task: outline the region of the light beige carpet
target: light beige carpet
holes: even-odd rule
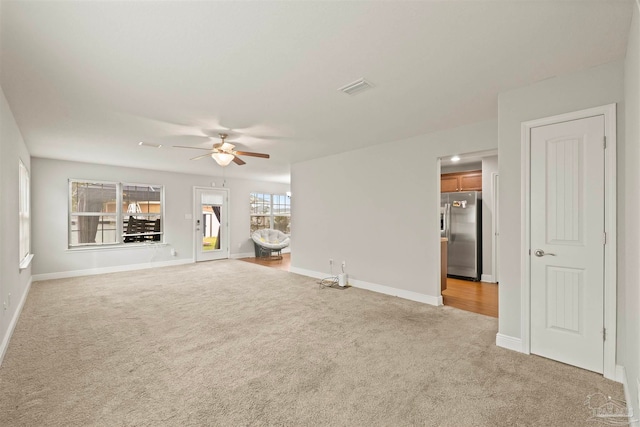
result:
[[[320,289],[313,279],[239,261],[229,260],[166,268],[34,283],[0,371],[0,426],[138,426],[233,425],[450,426],[585,426],[591,413],[584,403],[588,395],[599,391],[623,399],[622,387],[596,374],[534,356],[527,356],[494,346],[498,320],[448,307],[435,307],[353,288],[345,290]]]

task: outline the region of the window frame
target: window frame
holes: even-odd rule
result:
[[[118,208],[122,211],[124,205],[124,186],[137,187],[142,187],[159,188],[160,198],[159,202],[160,206],[160,213],[134,213],[137,215],[145,217],[158,216],[160,217],[160,232],[149,232],[126,234],[124,228],[124,216],[128,214],[131,216],[131,213],[127,212],[122,212],[122,220],[118,222],[119,225],[122,229],[119,235],[121,236],[123,245],[131,246],[131,242],[125,242],[125,237],[152,236],[160,235],[159,241],[154,240],[151,242],[160,243],[164,243],[164,208],[165,210],[164,201],[164,186],[160,185],[128,182],[122,182],[120,190],[121,198]],[[144,244],[149,242],[136,242]]]
[[[18,205],[19,253],[19,269],[22,270],[28,267],[33,257],[31,250],[31,202],[30,179],[30,173],[23,161],[19,159],[18,171],[19,175],[18,184]]]
[[[252,220],[253,217],[262,217],[269,218],[269,226],[265,229],[274,229],[275,223],[275,218],[280,216],[287,217],[291,218],[291,196],[287,193],[277,193],[255,192],[250,192],[249,201],[250,207],[249,223],[249,227],[250,235],[257,230],[251,231]],[[253,195],[262,195],[264,201],[264,196],[269,196],[269,214],[255,214],[251,212],[251,200]],[[280,213],[276,214],[274,211],[274,196],[280,196],[284,197],[286,202],[288,202],[283,205],[289,207],[289,214],[284,214]],[[284,206],[280,203],[277,203],[278,206]],[[284,233],[288,236],[290,236],[290,233]],[[291,222],[289,219],[289,226]]]
[[[142,183],[111,181],[84,179],[68,179],[68,214],[67,225],[68,229],[67,238],[67,250],[74,250],[100,249],[111,248],[125,248],[143,246],[150,244],[165,244],[164,239],[165,205],[165,189],[163,185]],[[154,187],[159,189],[160,197],[160,213],[154,214],[160,217],[160,231],[157,233],[144,233],[144,235],[160,235],[159,240],[126,242],[125,237],[130,235],[125,235],[124,224],[124,219],[128,212],[124,211],[122,206],[124,202],[123,189],[126,186]],[[73,183],[109,184],[115,186],[116,191],[115,208],[115,212],[73,212]],[[93,216],[104,217],[111,217],[115,218],[116,227],[115,230],[115,242],[105,243],[84,243],[72,244],[72,218],[75,217],[89,217]],[[149,213],[141,214],[146,217]],[[134,236],[142,235],[138,233]]]

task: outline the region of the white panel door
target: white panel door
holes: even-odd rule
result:
[[[596,372],[603,373],[604,258],[604,115],[534,128],[531,131],[531,228],[530,232],[531,250],[531,352],[546,357]]]
[[[196,261],[207,261],[219,259],[225,259],[229,257],[228,230],[228,194],[226,190],[195,189],[195,196],[194,213]]]

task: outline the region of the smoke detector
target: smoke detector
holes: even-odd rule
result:
[[[374,87],[374,85],[368,81],[363,78],[361,78],[338,89],[338,90],[343,92],[349,95],[355,95],[362,92],[366,90]]]

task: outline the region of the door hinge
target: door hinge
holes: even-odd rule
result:
[[[603,232],[603,245],[606,245],[607,241],[607,236],[606,232]]]
[[[603,336],[603,341],[606,341],[606,328],[603,328],[602,332]]]
[[[603,148],[606,149],[607,147],[607,143],[606,136],[604,136],[603,139]]]

